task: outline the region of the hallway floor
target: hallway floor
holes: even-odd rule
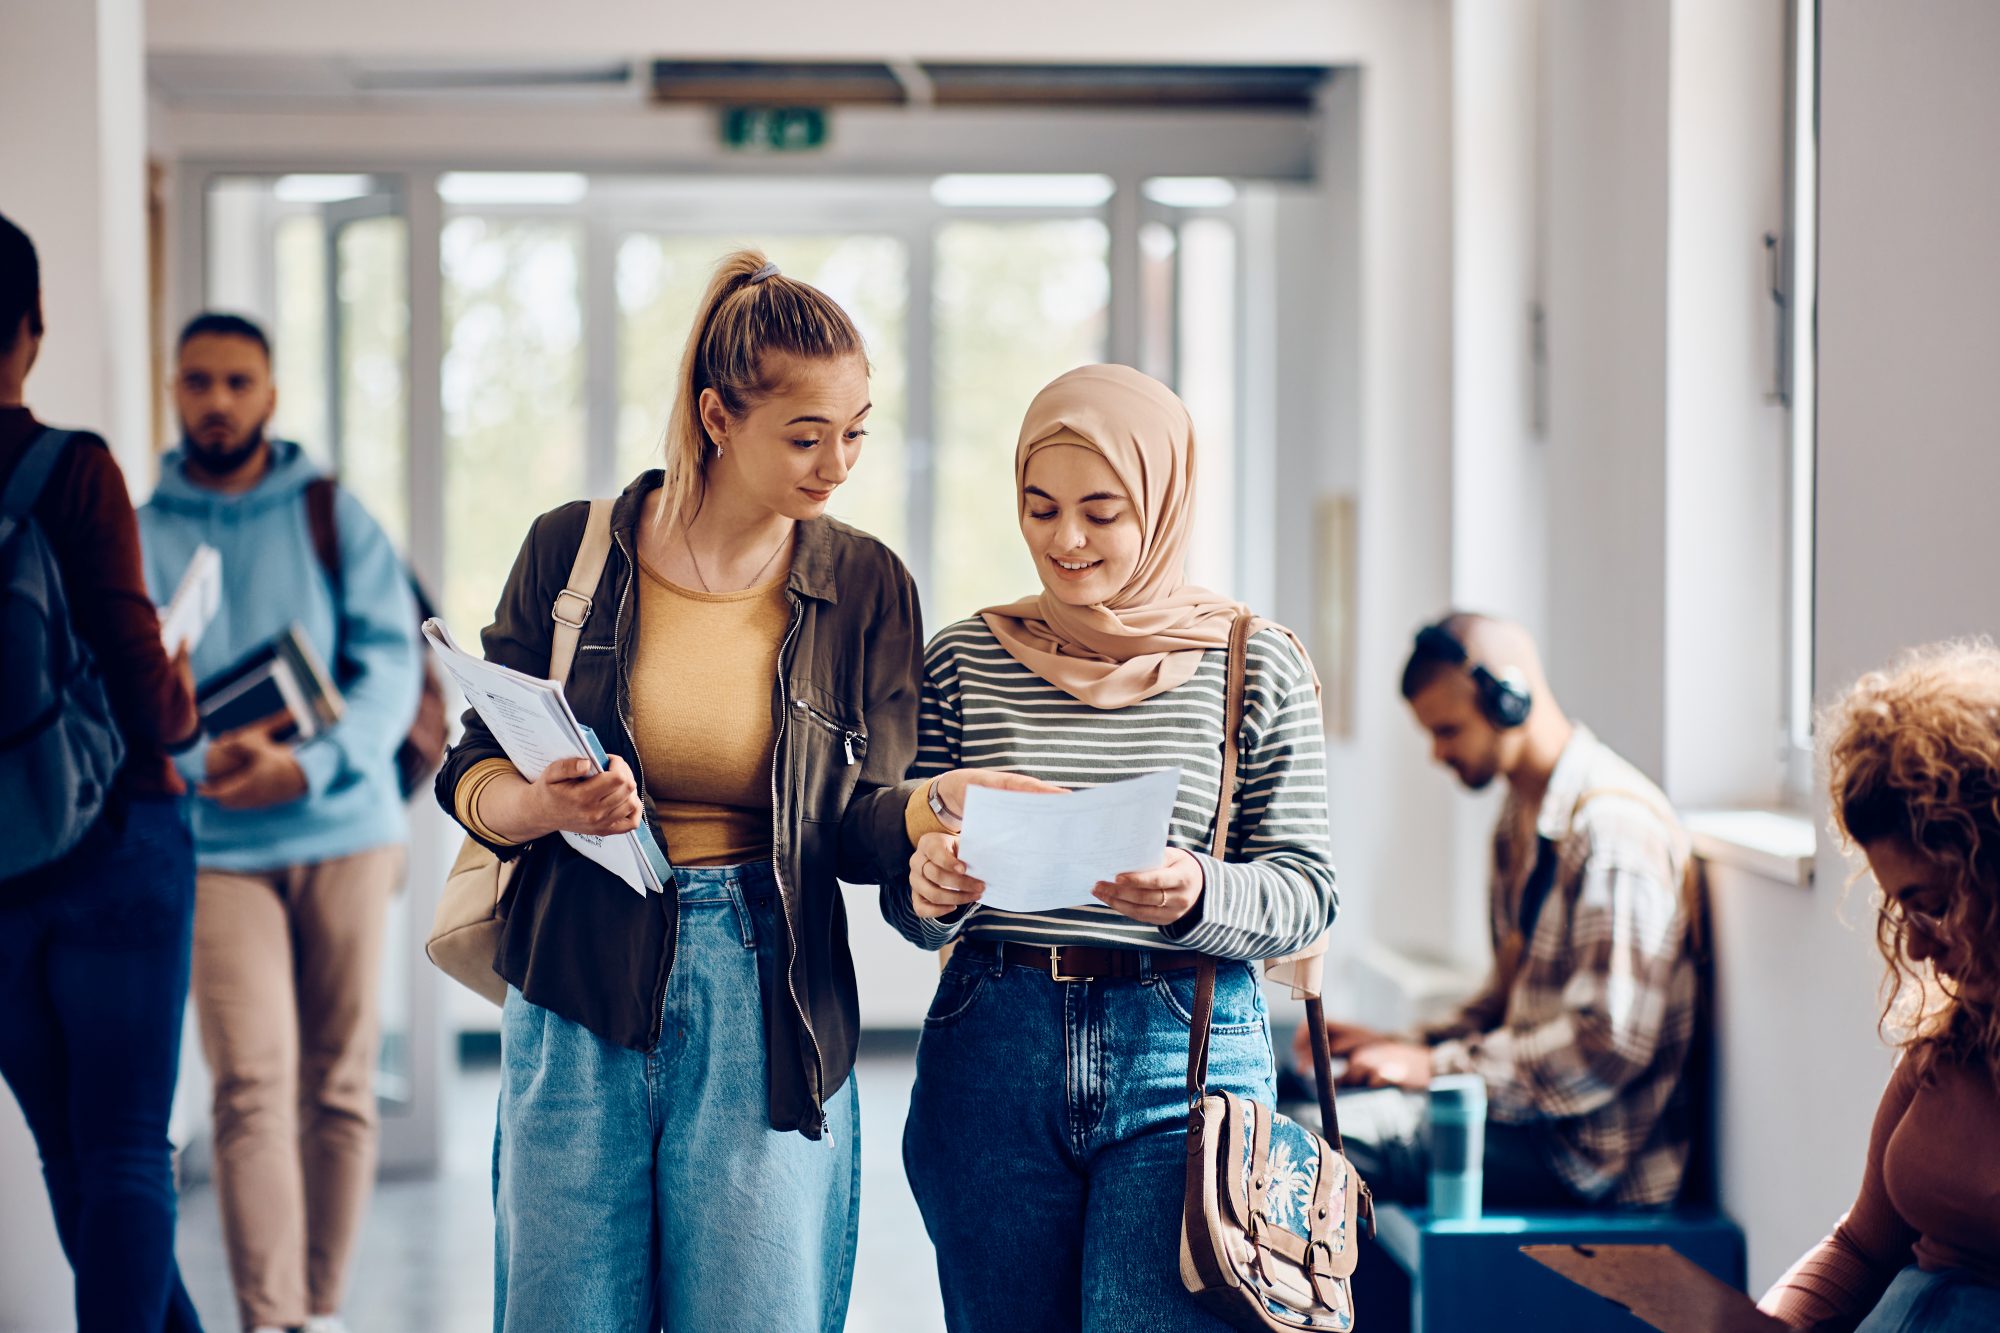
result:
[[[385,1181],[379,1188],[354,1262],[345,1314],[352,1333],[484,1333],[491,1328],[492,1232],[490,1173],[498,1068],[472,1067],[449,1080],[445,1160],[436,1179]],[[854,1293],[846,1328],[854,1333],[932,1333],[943,1326],[931,1249],[901,1169],[900,1140],[914,1069],[912,1047],[893,1040],[865,1048],[859,1066],[863,1129],[862,1221]],[[227,1333],[237,1327],[215,1193],[205,1183],[183,1194],[178,1248],[185,1281],[211,1333]]]

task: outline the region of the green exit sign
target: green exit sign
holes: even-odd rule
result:
[[[739,106],[725,108],[721,117],[721,138],[724,146],[734,150],[776,152],[812,151],[824,147],[827,137],[827,114],[822,107],[771,107]]]

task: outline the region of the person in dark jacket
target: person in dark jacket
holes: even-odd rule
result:
[[[59,1236],[75,1275],[77,1324],[83,1330],[199,1329],[198,1317],[181,1282],[174,1254],[176,1201],[167,1128],[179,1063],[182,1013],[188,988],[195,889],[194,853],[182,782],[169,755],[194,741],[198,727],[186,654],[169,659],[143,578],[137,522],[120,467],[102,438],[78,431],[62,449],[32,511],[51,545],[75,628],[102,678],[126,752],[101,814],[79,843],[58,859],[0,883],[0,1067],[35,1138]],[[46,430],[23,403],[25,381],[45,335],[38,260],[29,237],[0,216],[0,488],[5,488]]]
[[[824,515],[828,500],[858,462],[871,404],[861,335],[835,301],[747,251],[722,262],[696,315],[677,384],[664,468],[638,477],[611,510],[609,558],[587,606],[564,592],[590,506],[571,502],[534,522],[482,640],[487,659],[538,676],[548,673],[555,612],[583,622],[566,696],[609,753],[606,767],[564,760],[527,781],[474,712],[437,778],[440,803],[502,858],[522,858],[494,970],[507,982],[496,1172],[496,1328],[840,1329],[846,1316],[858,1214],[857,993],[838,881],[879,881],[870,850],[903,824],[923,643],[915,586],[900,561],[881,543]],[[664,894],[646,895],[572,849],[559,832],[612,836],[636,830],[657,840],[669,866]]]

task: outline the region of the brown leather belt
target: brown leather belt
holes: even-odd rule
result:
[[[1036,946],[1010,941],[999,943],[969,939],[959,946],[975,956],[999,956],[1007,965],[1025,967],[1046,973],[1054,982],[1072,982],[1141,978],[1144,965],[1154,972],[1193,969],[1206,959],[1202,953],[1191,951],[1125,949],[1094,946]]]

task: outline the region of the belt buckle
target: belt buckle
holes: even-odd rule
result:
[[[1085,982],[1093,979],[1087,976],[1064,974],[1061,970],[1061,962],[1062,946],[1049,947],[1049,957],[1048,968],[1050,979],[1054,982],[1062,983],[1073,982]]]

